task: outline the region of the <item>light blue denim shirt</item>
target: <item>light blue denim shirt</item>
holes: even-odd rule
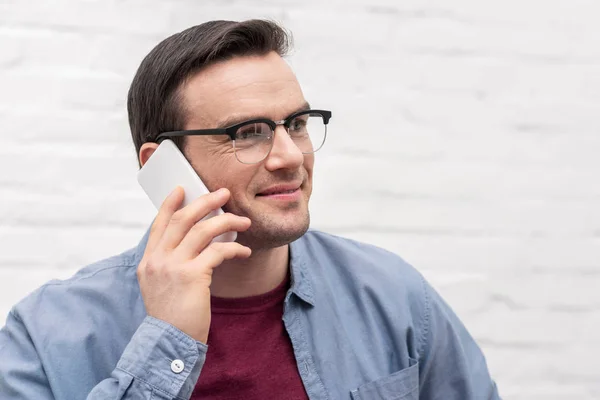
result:
[[[375,247],[312,230],[290,245],[291,287],[285,298],[283,320],[292,343],[300,375],[310,399],[393,400],[476,400],[499,399],[496,386],[490,376],[481,350],[449,307],[415,269],[394,254]],[[12,309],[0,334],[0,399],[29,400],[62,399],[189,399],[210,348],[164,322],[146,315],[136,276],[136,268],[143,254],[148,234],[135,249],[86,267],[68,280],[50,282],[27,297]]]

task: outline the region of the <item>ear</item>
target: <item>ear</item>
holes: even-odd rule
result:
[[[139,153],[139,160],[141,165],[143,166],[147,161],[156,149],[157,149],[158,145],[157,143],[147,142],[141,146]]]

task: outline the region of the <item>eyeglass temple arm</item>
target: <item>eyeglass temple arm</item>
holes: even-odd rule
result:
[[[157,136],[157,139],[163,139],[169,137],[180,137],[184,136],[205,135],[229,135],[226,129],[208,129],[206,130],[188,130],[176,131],[164,132]]]

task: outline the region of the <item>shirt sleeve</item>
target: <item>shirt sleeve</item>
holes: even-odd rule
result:
[[[54,399],[41,363],[27,330],[15,314],[11,311],[7,318],[6,324],[0,331],[0,373],[0,398],[19,400],[34,399]]]
[[[500,400],[496,385],[490,376],[485,358],[480,348],[450,307],[441,297],[427,282],[423,281],[425,292],[425,311],[423,328],[421,332],[419,351],[419,363],[420,399],[425,400]]]
[[[193,339],[170,324],[151,317],[146,317],[131,339],[111,375],[97,384],[89,393],[81,393],[81,397],[90,400],[179,399],[189,399],[197,381],[206,357],[207,346]],[[44,366],[27,330],[16,314],[10,312],[5,327],[0,330],[0,392],[0,398],[9,398],[15,400],[48,400],[60,397],[52,387],[57,385],[76,385],[76,377],[65,377],[65,382],[56,382],[51,385],[44,371],[52,366]]]

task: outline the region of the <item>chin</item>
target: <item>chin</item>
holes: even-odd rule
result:
[[[310,217],[307,211],[301,215],[289,215],[278,218],[278,215],[273,215],[258,217],[251,217],[252,224],[248,231],[238,233],[238,238],[237,242],[255,249],[265,249],[279,247],[286,245],[296,240],[306,233],[310,225]]]

